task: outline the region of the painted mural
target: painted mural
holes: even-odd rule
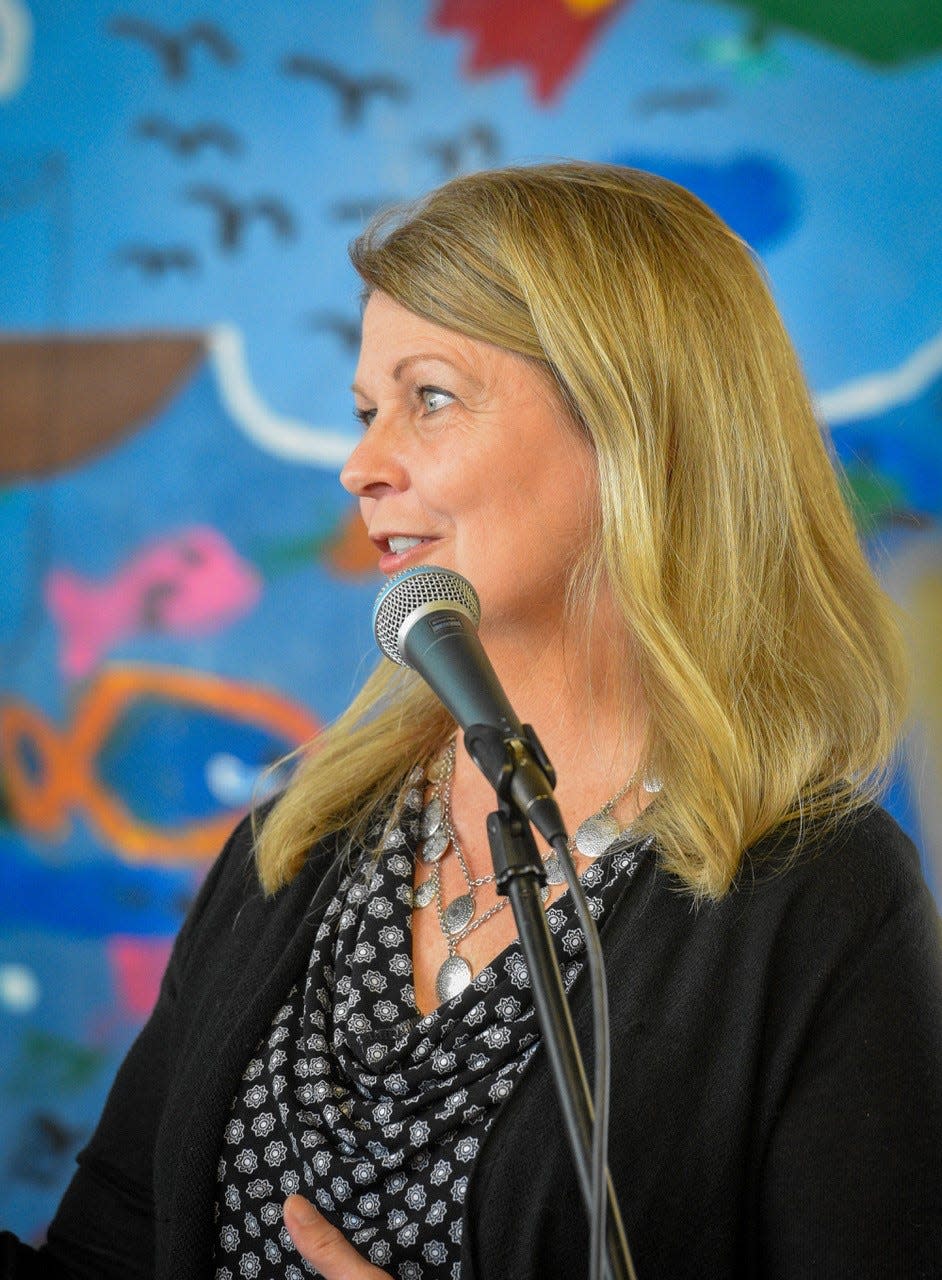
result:
[[[841,460],[863,540],[906,618],[917,685],[913,726],[888,803],[922,847],[929,884],[942,894],[942,269],[937,243],[942,201],[942,8],[910,0],[728,0],[252,0],[0,0],[0,617],[0,1222],[38,1241],[127,1046],[152,1005],[173,937],[212,857],[239,816],[287,776],[283,758],[341,710],[374,660],[368,614],[378,584],[373,556],[336,474],[354,437],[348,389],[358,341],[358,290],[344,247],[369,215],[463,170],[568,155],[649,168],[692,188],[761,255]]]

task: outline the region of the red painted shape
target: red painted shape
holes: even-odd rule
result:
[[[462,70],[470,79],[504,67],[517,66],[531,73],[532,94],[539,103],[548,104],[573,76],[604,26],[632,0],[613,0],[580,10],[579,5],[562,0],[459,0],[439,0],[431,19],[432,29],[444,32],[464,32],[472,42]]]
[[[149,1016],[157,1000],[161,981],[172,949],[173,939],[116,935],[107,939],[107,952],[117,994],[123,1011],[134,1019],[143,1020]]]

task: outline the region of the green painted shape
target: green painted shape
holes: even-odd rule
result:
[[[309,534],[270,543],[256,545],[253,549],[253,563],[267,581],[283,573],[304,565],[311,565],[318,561],[325,550],[336,536],[343,522],[342,515],[329,524]]]
[[[906,496],[901,487],[867,465],[858,463],[845,467],[840,476],[845,496],[859,531],[865,536],[871,534],[881,526],[907,510]]]
[[[877,65],[892,66],[929,56],[942,49],[942,0],[725,0],[729,4],[748,11],[761,30],[765,27],[782,27],[806,35]]]
[[[18,1057],[5,1084],[5,1092],[17,1096],[43,1094],[59,1096],[80,1091],[96,1079],[106,1063],[107,1055],[103,1050],[79,1044],[63,1037],[35,1029],[28,1029],[20,1043]]]

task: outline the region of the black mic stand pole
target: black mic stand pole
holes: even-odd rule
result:
[[[509,897],[527,966],[536,1009],[587,1210],[592,1213],[591,1154],[594,1115],[592,1099],[540,892],[547,879],[528,821],[510,793],[517,759],[529,751],[553,784],[556,776],[530,726],[524,726],[525,741],[503,734],[493,726],[471,725],[465,733],[465,744],[471,756],[495,787],[499,808],[487,818],[487,831],[494,863],[497,892]],[[607,1195],[606,1236],[609,1280],[636,1280],[614,1188],[606,1168]]]

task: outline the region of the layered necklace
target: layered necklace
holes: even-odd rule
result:
[[[445,750],[428,769],[427,777],[431,792],[422,812],[420,831],[422,843],[418,858],[432,868],[431,875],[414,890],[413,904],[416,909],[424,909],[434,905],[440,927],[448,948],[448,955],[436,975],[436,991],[439,1001],[443,1003],[461,992],[473,978],[471,964],[456,950],[470,935],[508,905],[508,897],[503,897],[476,916],[476,890],[495,881],[495,873],[473,878],[452,821],[451,798],[457,744],[453,738]],[[636,773],[595,813],[583,821],[569,841],[569,853],[595,859],[606,853],[623,833],[613,813],[617,804],[637,781]],[[465,890],[445,904],[440,864],[451,849],[465,881]],[[550,850],[542,856],[548,884],[540,890],[543,901],[547,900],[551,886],[565,883],[565,877],[556,852]],[[644,780],[645,790],[656,791],[660,785]]]

